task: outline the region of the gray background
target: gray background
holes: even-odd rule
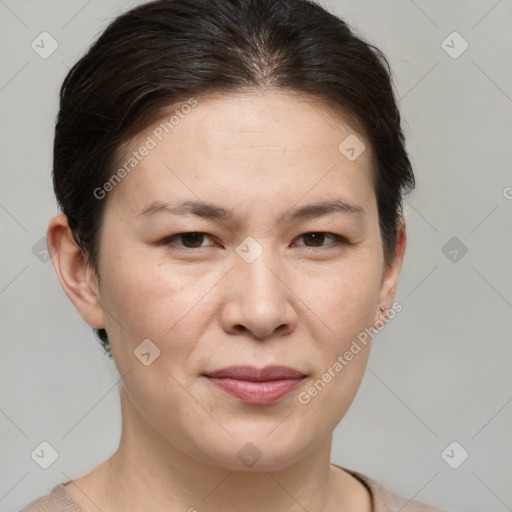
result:
[[[512,4],[511,0],[333,1],[323,3],[384,51],[393,66],[408,147],[417,177],[417,188],[405,202],[409,245],[396,299],[405,309],[375,338],[369,366],[356,400],[335,432],[332,461],[367,474],[400,494],[452,510],[505,512],[512,509],[512,386],[510,328],[512,301],[512,203],[511,148],[512,72]],[[0,292],[2,334],[0,427],[1,441],[0,511],[12,511],[49,492],[55,484],[82,475],[109,457],[117,447],[121,424],[116,370],[61,288],[50,261],[40,261],[32,249],[45,235],[49,220],[57,211],[51,184],[52,141],[59,87],[67,71],[112,18],[139,2],[105,1],[28,1],[0,0],[1,36],[0,104],[2,109],[0,217],[2,238]],[[47,470],[39,467],[30,455],[45,440],[57,450],[59,457]],[[30,46],[43,30],[49,32],[60,46],[44,60]],[[466,51],[454,59],[441,44],[455,30],[470,44]],[[460,444],[449,454],[452,464],[461,460],[462,448],[470,454],[467,461],[453,470],[440,455],[453,440]],[[452,54],[462,48],[460,39],[448,39]],[[453,236],[456,245],[442,249]]]

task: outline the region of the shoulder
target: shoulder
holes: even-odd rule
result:
[[[377,481],[362,473],[336,465],[347,472],[360,481],[368,488],[372,497],[373,507],[371,512],[450,512],[417,500],[415,500],[398,495]]]
[[[75,502],[67,492],[64,484],[62,483],[56,485],[49,494],[40,497],[26,505],[20,512],[86,512],[79,504]]]

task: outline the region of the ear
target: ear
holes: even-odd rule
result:
[[[52,219],[47,230],[47,243],[50,256],[59,280],[64,291],[85,321],[94,328],[105,328],[105,320],[100,299],[98,282],[95,274],[88,264],[85,256],[74,240],[65,214],[59,214]]]
[[[398,280],[404,257],[406,242],[406,227],[404,218],[401,216],[399,219],[399,225],[397,229],[397,236],[395,250],[395,259],[385,267],[383,272],[379,297],[379,301],[376,309],[374,323],[378,320],[387,320],[387,313],[392,307],[397,287]],[[380,308],[384,309],[383,313]]]

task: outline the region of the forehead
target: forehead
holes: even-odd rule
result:
[[[371,176],[371,149],[362,135],[354,132],[345,118],[318,100],[294,93],[276,92],[253,92],[202,97],[188,103],[193,106],[189,108],[174,107],[130,142],[119,162],[129,171],[114,192],[120,204],[136,214],[150,201],[180,198],[197,200],[206,197],[226,201],[229,197],[234,205],[244,198],[265,203],[282,200],[295,203],[306,194],[321,195],[334,189],[354,202],[368,200],[373,191]]]

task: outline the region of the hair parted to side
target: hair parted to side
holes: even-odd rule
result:
[[[355,35],[345,22],[311,0],[157,0],[139,6],[114,19],[97,40],[71,69],[62,84],[54,141],[53,184],[59,207],[67,217],[76,242],[99,279],[100,237],[107,198],[98,200],[93,191],[107,182],[121,160],[123,147],[137,135],[160,118],[173,105],[211,93],[234,93],[252,90],[284,90],[298,92],[321,101],[345,115],[344,120],[370,142],[373,158],[373,176],[385,262],[389,263],[394,259],[398,222],[402,213],[402,197],[415,187],[415,179],[407,153],[389,65],[382,51]],[[106,330],[94,329],[108,356],[112,357]]]

